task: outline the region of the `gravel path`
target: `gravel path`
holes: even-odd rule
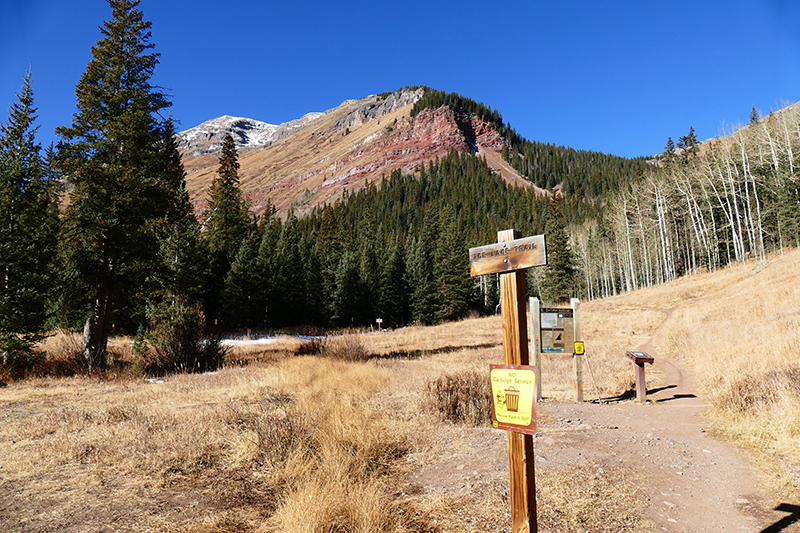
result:
[[[648,392],[648,403],[640,404],[632,398],[621,398],[602,403],[566,403],[543,401],[538,405],[539,429],[535,440],[536,474],[547,469],[591,465],[600,474],[612,474],[616,466],[638,473],[637,497],[645,501],[643,517],[654,524],[653,531],[682,532],[743,532],[770,533],[800,531],[800,507],[775,500],[758,486],[745,459],[738,451],[715,439],[706,432],[700,416],[706,405],[696,393],[691,373],[657,354],[647,343],[639,349],[653,355],[663,381]],[[444,454],[441,459],[418,470],[408,478],[417,491],[460,495],[508,484],[507,441],[499,431],[462,429],[454,438],[460,438],[469,451]]]

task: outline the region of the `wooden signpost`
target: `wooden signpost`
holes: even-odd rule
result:
[[[529,366],[529,358],[526,313],[525,288],[525,268],[547,265],[544,235],[521,238],[518,231],[513,229],[498,232],[498,243],[470,249],[471,276],[495,273],[500,273],[500,282],[504,365]],[[533,435],[512,429],[508,433],[509,472],[510,478],[510,497],[512,509],[512,533],[537,533]]]

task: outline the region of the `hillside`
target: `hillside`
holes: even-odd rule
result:
[[[217,167],[217,158],[222,139],[230,132],[240,152],[241,188],[252,200],[254,212],[261,214],[269,199],[283,216],[292,208],[302,216],[316,206],[341,196],[343,190],[353,191],[368,183],[373,183],[397,170],[407,174],[452,152],[475,154],[485,160],[491,171],[509,184],[532,189],[542,196],[549,196],[558,189],[579,198],[600,198],[628,182],[644,164],[644,159],[631,159],[526,140],[506,123],[499,112],[461,95],[417,87],[343,102],[340,106],[323,112],[308,113],[299,119],[278,125],[273,125],[248,118],[222,116],[180,133],[179,142],[191,197],[198,211],[202,210]]]
[[[476,152],[484,156],[491,167],[509,183],[532,188],[532,184],[500,159],[503,140],[490,124],[476,117],[469,120],[459,120],[453,111],[446,108],[424,111],[412,119],[409,112],[424,90],[420,89],[405,89],[393,94],[346,101],[336,108],[320,113],[311,113],[297,120],[276,127],[255,120],[220,117],[179,134],[189,193],[199,212],[204,206],[208,189],[215,175],[218,163],[218,148],[225,133],[230,132],[237,143],[239,153],[241,190],[251,198],[253,210],[260,215],[269,200],[284,215],[292,206],[300,216],[315,206],[339,198],[344,188],[351,191],[398,170],[409,173],[420,165],[445,156],[451,151]]]

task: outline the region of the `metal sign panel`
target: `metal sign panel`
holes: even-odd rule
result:
[[[544,234],[469,249],[471,277],[493,273],[502,273],[539,266],[543,266],[547,264],[546,258],[545,239]]]
[[[574,325],[573,310],[570,308],[540,308],[541,340],[540,344],[542,353],[571,353],[574,346]]]
[[[494,428],[532,435],[536,434],[536,367],[525,365],[490,365],[490,375],[492,394],[492,415]]]

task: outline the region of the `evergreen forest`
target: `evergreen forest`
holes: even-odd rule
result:
[[[549,265],[528,271],[529,293],[552,303],[573,297],[599,298],[752,259],[800,244],[800,111],[791,107],[762,118],[754,110],[749,125],[710,143],[699,144],[692,129],[675,144],[671,138],[657,163],[533,142],[521,138],[497,111],[459,95],[426,88],[411,115],[430,107],[448,106],[461,116],[478,115],[491,122],[504,138],[503,157],[524,177],[554,194],[538,196],[532,188],[511,187],[494,175],[480,155],[452,152],[407,174],[397,171],[301,218],[292,213],[280,218],[273,208],[257,219],[239,188],[237,149],[229,135],[224,143],[207,210],[197,219],[190,204],[167,95],[150,83],[158,58],[138,0],[107,0],[113,13],[76,88],[78,110],[71,124],[59,128],[60,144],[44,149],[37,143],[32,75],[29,71],[0,131],[0,372],[23,372],[43,356],[33,348],[49,332],[61,328],[83,332],[82,352],[90,369],[107,367],[108,338],[116,333],[137,334],[137,342],[149,342],[172,361],[173,368],[202,371],[219,363],[218,339],[222,332],[313,327],[324,328],[368,327],[382,318],[382,327],[428,324],[497,312],[498,276],[469,277],[468,248],[497,242],[497,231],[513,228],[525,235],[546,234]]]

